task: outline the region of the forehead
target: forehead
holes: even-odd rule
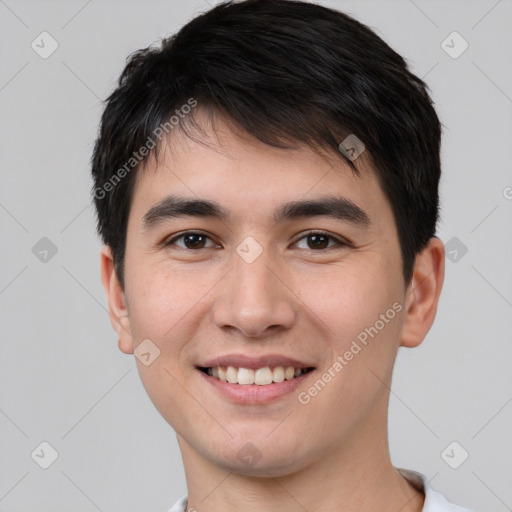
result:
[[[280,213],[276,209],[284,203],[336,195],[349,199],[353,205],[358,205],[371,219],[379,208],[388,206],[381,190],[376,176],[364,154],[355,163],[360,172],[358,176],[340,155],[298,144],[290,149],[277,148],[261,142],[222,118],[217,118],[213,127],[209,121],[199,121],[202,130],[186,134],[180,129],[171,132],[169,139],[159,147],[158,158],[151,157],[144,168],[138,170],[131,208],[144,209],[143,215],[168,195],[215,200],[229,216],[236,216],[237,212],[250,213],[255,217],[265,213],[274,218]]]

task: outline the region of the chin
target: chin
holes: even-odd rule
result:
[[[291,443],[287,446],[280,440],[272,442],[264,438],[260,439],[255,435],[255,441],[240,440],[232,443],[224,454],[211,452],[211,444],[208,448],[208,457],[212,463],[223,468],[227,471],[246,476],[263,477],[277,477],[286,476],[295,473],[308,465],[308,461],[311,457],[299,452],[297,447],[300,443]]]

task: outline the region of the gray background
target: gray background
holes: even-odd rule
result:
[[[141,385],[133,357],[120,353],[108,316],[99,273],[99,248],[90,193],[89,161],[104,98],[111,92],[128,54],[173,32],[209,5],[206,1],[71,1],[65,2],[0,0],[0,173],[0,269],[1,347],[0,370],[0,510],[12,512],[166,511],[187,489],[174,433],[154,408]],[[412,70],[428,82],[444,127],[441,238],[450,244],[452,261],[447,260],[446,279],[435,324],[421,347],[400,352],[393,381],[390,410],[390,443],[394,465],[423,471],[450,500],[478,511],[512,511],[512,342],[512,202],[511,143],[512,129],[511,0],[449,1],[353,1],[333,0],[320,2],[351,14],[374,29],[411,63]],[[30,455],[45,440],[60,455],[48,469],[42,469]],[[60,45],[48,59],[41,58],[30,46],[46,30]],[[448,55],[440,43],[456,30],[470,45],[457,59]],[[43,261],[36,242],[48,237],[58,250]],[[452,53],[461,49],[461,40],[448,40]],[[459,443],[454,449],[441,454],[452,441]],[[462,458],[466,450],[470,457],[456,469]]]

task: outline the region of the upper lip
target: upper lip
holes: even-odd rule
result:
[[[282,355],[276,354],[269,354],[256,357],[252,357],[242,354],[226,354],[228,355],[219,356],[201,363],[198,367],[209,368],[219,366],[231,366],[240,368],[256,369],[269,366],[270,367],[281,366],[286,367],[291,366],[296,369],[301,368],[312,368],[313,366],[302,361]]]

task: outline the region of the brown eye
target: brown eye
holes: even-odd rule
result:
[[[203,248],[205,241],[205,236],[198,234],[188,234],[183,237],[184,243],[187,248]]]
[[[215,244],[211,245],[208,247],[205,245],[208,240],[212,241],[208,236],[202,233],[196,232],[185,232],[171,239],[165,243],[166,246],[170,246],[175,245],[181,248],[193,250],[196,249],[202,249],[212,247],[219,247]],[[175,243],[179,240],[183,240],[182,244]]]
[[[336,246],[344,246],[348,244],[327,233],[321,232],[310,232],[297,241],[296,244],[303,240],[307,240],[306,245],[308,247],[301,247],[305,249],[319,250],[328,249],[332,248]]]
[[[323,249],[327,247],[329,243],[329,237],[324,235],[312,234],[314,235],[308,235],[308,240],[310,243],[308,244],[310,248],[319,249]]]

